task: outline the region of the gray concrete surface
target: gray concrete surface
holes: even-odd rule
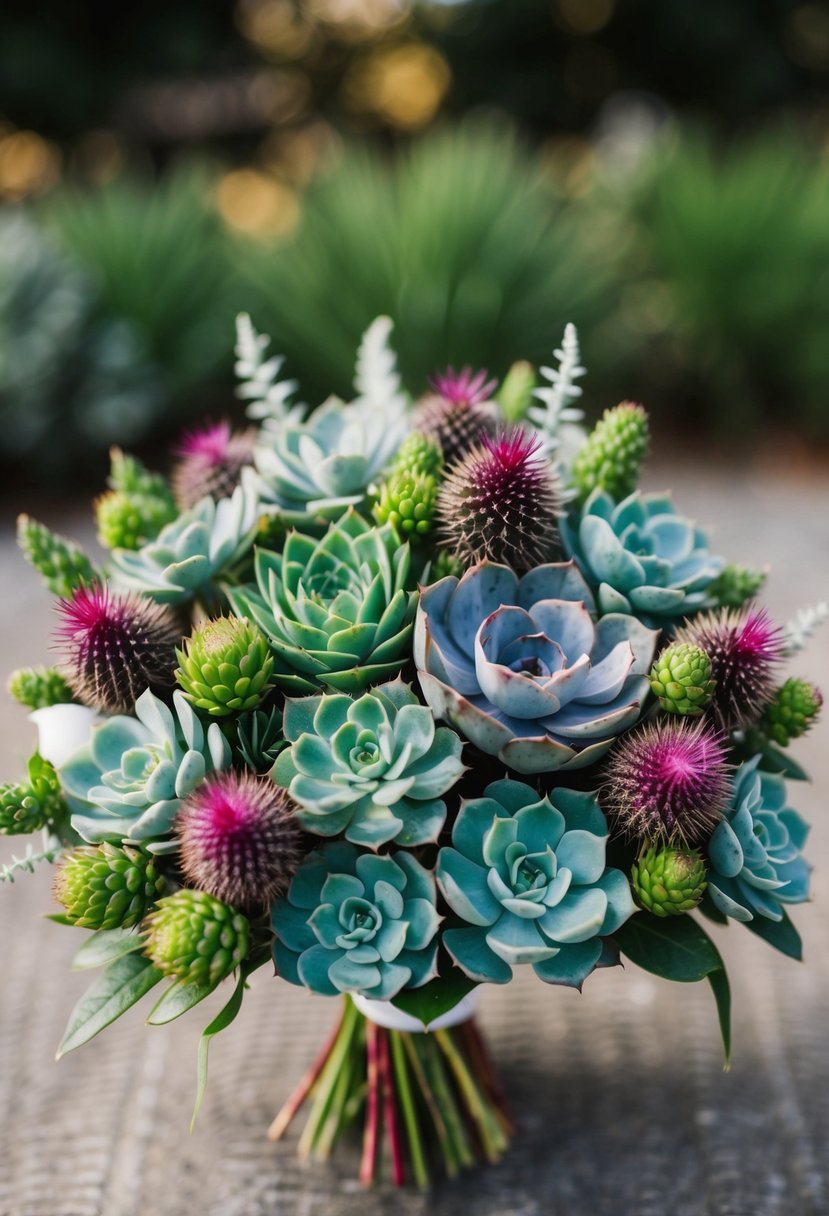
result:
[[[308,1061],[334,1012],[332,1005],[259,974],[237,1024],[213,1044],[210,1088],[195,1135],[187,1135],[202,1011],[165,1028],[148,1030],[138,1009],[85,1048],[56,1064],[53,1057],[66,1017],[86,978],[67,970],[78,934],[42,919],[50,908],[49,873],[22,877],[12,888],[0,889],[0,1216],[365,1216],[394,1209],[403,1216],[475,1212],[481,1216],[617,1216],[819,1216],[829,1211],[829,758],[825,725],[798,746],[797,755],[814,772],[814,784],[796,791],[798,803],[814,824],[810,853],[815,863],[814,902],[794,913],[806,944],[806,965],[785,961],[736,925],[717,936],[731,972],[735,1007],[734,1067],[723,1073],[713,1006],[707,988],[662,984],[633,968],[598,974],[579,994],[547,988],[531,978],[484,993],[483,1022],[521,1126],[521,1137],[503,1164],[441,1187],[429,1197],[383,1189],[368,1197],[351,1181],[356,1159],[350,1150],[325,1169],[300,1167],[293,1157],[294,1139],[273,1147],[263,1137],[269,1120]],[[782,620],[802,603],[829,596],[829,484],[685,472],[671,479],[686,511],[713,527],[720,550],[741,561],[774,566],[766,601]],[[3,522],[0,546],[0,668],[46,660],[51,606],[12,548],[10,514]],[[0,773],[12,777],[34,741],[23,714],[4,697],[0,702]],[[796,667],[829,687],[829,629]],[[70,528],[76,521],[56,515],[49,521]]]

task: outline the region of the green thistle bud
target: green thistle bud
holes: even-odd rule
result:
[[[533,400],[533,392],[537,383],[535,369],[528,361],[519,361],[512,364],[497,393],[496,397],[506,421],[510,423],[519,423],[524,419]]]
[[[175,673],[177,681],[194,706],[215,717],[222,717],[255,709],[270,687],[274,661],[265,638],[258,628],[245,619],[223,617],[209,622],[193,634],[185,643],[185,651],[176,650],[180,667]]]
[[[394,463],[393,473],[407,473],[413,476],[420,475],[430,475],[437,478],[443,465],[443,459],[440,445],[432,438],[420,432],[412,432],[402,444]]]
[[[649,440],[648,416],[642,406],[631,402],[624,402],[612,409],[606,410],[578,453],[573,464],[573,483],[580,499],[586,499],[594,489],[601,488],[618,502],[634,491],[638,483],[642,462],[647,452]]]
[[[43,578],[49,591],[54,595],[63,598],[69,598],[74,590],[83,585],[88,586],[101,579],[88,557],[77,544],[53,532],[47,527],[25,515],[18,517],[17,534],[18,545],[26,558]]]
[[[146,922],[147,934],[145,952],[154,964],[166,974],[198,984],[214,984],[223,979],[242,963],[249,953],[251,944],[250,923],[245,916],[207,892],[182,888],[174,894],[161,899]]]
[[[706,594],[711,597],[717,607],[739,608],[749,601],[755,599],[766,581],[767,573],[736,565],[727,565],[713,582],[709,584]]]
[[[657,916],[664,917],[683,914],[698,906],[706,887],[706,869],[703,859],[697,851],[688,851],[669,848],[656,849],[650,846],[639,857],[632,867],[631,882],[636,899],[642,908]]]
[[[379,499],[372,510],[379,525],[390,524],[402,538],[413,538],[425,536],[432,530],[437,498],[437,486],[435,477],[430,474],[412,474],[405,472],[394,472],[382,486]]]
[[[464,565],[446,549],[439,549],[430,565],[428,586],[447,576],[461,577],[464,571]]]
[[[176,518],[178,512],[171,499],[131,493],[119,490],[112,490],[96,499],[95,510],[99,541],[103,547],[111,550],[117,548],[135,550],[155,539],[164,526]]]
[[[55,668],[40,667],[19,669],[13,672],[9,678],[7,686],[10,695],[20,704],[27,708],[34,710],[73,702],[74,696],[64,676]]]
[[[35,832],[65,818],[67,810],[56,772],[53,766],[36,752],[28,762],[28,781],[0,787],[0,835],[21,835]]]
[[[802,736],[812,727],[821,709],[823,699],[820,690],[808,681],[792,677],[776,690],[773,698],[766,708],[759,724],[760,731],[784,749],[794,739]]]
[[[166,881],[159,872],[157,859],[153,854],[137,848],[104,843],[98,846],[80,847],[65,855],[59,866],[54,884],[55,898],[64,907],[66,917],[72,924],[92,930],[130,928],[139,923],[166,889]]]
[[[712,663],[705,651],[696,645],[684,643],[670,645],[658,657],[652,666],[649,678],[652,691],[658,698],[663,709],[670,713],[686,716],[700,715],[711,700],[715,686],[712,676]]]

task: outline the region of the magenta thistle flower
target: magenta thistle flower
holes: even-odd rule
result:
[[[59,601],[57,607],[62,619],[55,636],[56,646],[61,653],[68,683],[79,700],[96,709],[111,713],[130,712],[137,698],[145,689],[169,686],[173,683],[176,660],[175,648],[181,639],[181,631],[170,609],[134,594],[113,592],[107,585],[94,584],[76,589],[70,598]]]
[[[286,890],[301,858],[301,831],[294,816],[295,806],[285,790],[278,787],[269,779],[247,772],[240,774],[228,771],[207,779],[187,798],[177,816],[176,832],[181,844],[180,858],[183,872],[193,885],[238,908],[249,909],[266,906]]]
[[[226,420],[184,433],[177,449],[178,460],[170,477],[175,498],[180,509],[187,509],[207,495],[216,499],[229,497],[240,481],[242,469],[252,463],[255,435],[254,430],[234,431]]]
[[[710,710],[715,721],[725,729],[743,728],[756,721],[774,694],[776,668],[786,652],[783,631],[769,617],[765,610],[751,604],[738,609],[724,609],[697,616],[678,632],[676,641],[689,642],[702,648],[709,655],[715,687]]]
[[[497,384],[495,379],[487,379],[487,369],[482,369],[473,374],[471,367],[467,366],[457,373],[451,365],[442,373],[437,373],[429,379],[430,387],[444,400],[454,405],[474,406],[489,400]]]
[[[521,573],[557,557],[558,541],[557,517],[560,509],[559,483],[550,463],[543,455],[538,437],[520,429],[514,429],[495,436],[484,435],[479,444],[448,471],[439,492],[438,513],[441,544],[466,566],[485,559],[506,564]]]
[[[647,725],[624,737],[609,756],[601,801],[608,814],[626,836],[660,844],[679,842],[686,847],[707,839],[720,820],[728,795],[729,784],[724,735],[700,719],[667,719]]]

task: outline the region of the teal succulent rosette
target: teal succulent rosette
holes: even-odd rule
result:
[[[711,838],[708,849],[710,864],[707,895],[721,914],[736,921],[749,922],[759,917],[775,922],[783,921],[785,905],[801,903],[808,899],[811,867],[801,854],[810,830],[802,816],[788,804],[785,782],[779,775],[760,771],[760,756],[756,756],[738,769],[730,806]]]
[[[460,579],[450,575],[421,592],[413,651],[423,695],[437,717],[446,719],[482,751],[494,755],[520,774],[580,768],[594,763],[609,749],[614,737],[637,720],[649,690],[647,675],[659,634],[628,615],[612,614],[595,621],[593,596],[574,563],[539,565],[521,578],[508,566],[484,562],[470,568]]]
[[[295,875],[286,897],[273,905],[274,957],[279,976],[291,982],[328,996],[353,992],[377,1000],[389,1000],[405,988],[418,988],[436,976],[438,923],[434,876],[411,855],[403,851],[378,857],[341,842],[333,842],[310,854]]]
[[[629,613],[651,624],[684,617],[713,603],[706,591],[724,568],[724,560],[710,553],[706,534],[693,523],[678,514],[669,496],[634,492],[617,504],[604,489],[593,490],[579,513],[562,527],[562,536],[596,594],[596,602],[601,613]]]
[[[292,745],[280,754],[273,769],[273,779],[285,787],[300,809],[297,816],[305,830],[324,837],[343,834],[348,841],[373,849],[392,841],[409,848],[436,840],[446,818],[447,808],[442,797],[458,780],[465,770],[461,757],[462,744],[456,733],[447,727],[437,727],[430,709],[422,704],[401,679],[378,686],[355,700],[341,693],[287,701],[282,729]]]
[[[408,545],[399,545],[390,527],[375,528],[351,509],[319,539],[297,531],[289,534],[281,553],[261,549],[256,551],[255,566],[257,585],[228,588],[228,597],[235,613],[253,620],[266,635],[277,658],[275,680],[292,694],[313,693],[326,685],[346,692],[360,691],[372,683],[397,674],[408,657],[416,600]]]
[[[216,722],[205,728],[181,691],[173,694],[173,710],[148,690],[135,703],[135,717],[123,715],[108,718],[92,728],[89,742],[74,753],[58,770],[72,810],[71,822],[74,830],[87,842],[156,840],[169,834],[182,800],[198,786],[208,773],[223,769],[231,763],[231,748]]]
[[[437,882],[452,911],[466,924],[444,929],[443,942],[456,963],[476,982],[507,983],[512,977],[512,967],[528,963],[542,980],[578,988],[606,956],[604,939],[617,931],[636,910],[626,874],[606,866],[607,824],[594,795],[560,787],[545,797],[526,784],[508,779],[489,784],[483,797],[464,802],[452,831],[452,846],[441,848],[436,869]]]

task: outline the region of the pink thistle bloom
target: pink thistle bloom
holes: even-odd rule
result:
[[[487,369],[482,369],[473,374],[471,367],[467,366],[457,372],[450,366],[442,373],[437,373],[429,379],[430,386],[445,400],[454,405],[474,406],[489,400],[497,384],[495,379],[487,379]]]
[[[229,451],[232,433],[230,424],[226,420],[214,423],[209,423],[201,428],[184,432],[176,450],[177,455],[186,458],[199,458],[212,465],[220,465],[226,460]]]

